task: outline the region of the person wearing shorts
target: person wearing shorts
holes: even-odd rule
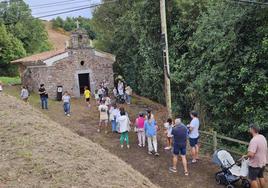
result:
[[[90,102],[91,94],[89,89],[88,86],[85,86],[84,89],[84,94],[85,100],[89,108],[90,108]]]
[[[172,130],[171,134],[173,135],[173,166],[169,168],[170,171],[176,173],[177,171],[177,167],[178,155],[180,155],[181,156],[184,170],[184,174],[187,176],[189,175],[187,165],[186,153],[187,137],[187,127],[182,123],[180,118],[179,118],[175,120],[175,126]]]
[[[260,130],[260,129],[257,125],[253,124],[251,125],[250,126],[250,132],[253,137],[250,142],[249,144],[248,151],[247,155],[242,156],[245,158],[249,158],[249,174],[248,176],[251,181],[251,188],[264,188],[266,187],[266,183],[264,177],[264,173],[265,167],[268,162],[267,140],[266,139],[263,135],[259,134]]]
[[[192,119],[189,125],[188,124],[189,132],[189,142],[191,147],[192,163],[196,163],[199,158],[199,147],[198,143],[199,137],[199,127],[200,125],[198,117],[198,113],[194,111],[190,112],[190,114]]]
[[[100,105],[98,108],[100,115],[99,127],[97,131],[100,132],[101,130],[101,128],[104,124],[105,132],[106,133],[107,133],[107,129],[108,121],[109,117],[108,119],[108,107],[109,106],[105,105],[105,101],[100,101],[101,104]]]

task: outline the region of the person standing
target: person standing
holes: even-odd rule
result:
[[[268,162],[268,158],[267,141],[265,137],[258,132],[260,132],[260,128],[256,125],[255,124],[251,124],[249,128],[249,131],[253,138],[251,140],[249,144],[248,151],[247,155],[244,155],[243,158],[249,158],[249,172],[248,176],[251,181],[251,188],[264,188],[266,187],[266,183],[264,177],[264,175],[265,167]]]
[[[0,82],[0,94],[3,90],[3,85],[1,81]]]
[[[104,103],[104,101],[100,101],[100,106],[98,108],[100,115],[99,127],[97,131],[99,132],[101,131],[101,127],[104,125],[105,132],[107,135],[108,131],[107,133],[108,118],[109,120],[108,115],[108,105],[107,107]]]
[[[119,109],[118,109],[116,104],[114,104],[110,109],[110,119],[112,127],[112,132],[117,132],[116,125],[116,121],[117,117],[121,116],[120,115],[120,113]]]
[[[66,91],[65,90],[63,97],[62,98],[64,111],[65,115],[70,116],[70,104],[71,98],[68,92]]]
[[[173,135],[171,134],[173,126],[172,119],[170,118],[168,118],[166,124],[165,122],[164,126],[166,130],[165,132],[167,137],[167,146],[163,149],[168,150],[172,148],[172,139]]]
[[[127,104],[131,104],[132,93],[132,89],[128,84],[125,89],[126,93],[126,102]]]
[[[141,147],[145,147],[145,135],[144,126],[145,120],[144,116],[142,112],[141,113],[140,111],[139,116],[136,120],[135,122],[137,131],[138,139],[138,143],[139,141],[138,146]]]
[[[99,90],[98,88],[99,101],[101,102],[103,100],[104,94],[104,90],[100,84]]]
[[[189,175],[188,172],[186,155],[187,137],[187,133],[188,131],[186,126],[182,123],[180,118],[177,118],[175,121],[175,126],[172,130],[171,134],[173,135],[173,166],[169,168],[170,171],[176,173],[177,171],[177,167],[178,155],[180,155],[181,156],[184,170],[184,174],[187,176]]]
[[[119,125],[119,133],[121,134],[120,139],[120,144],[122,149],[124,146],[124,141],[126,141],[128,150],[130,148],[129,141],[129,137],[128,133],[130,130],[130,121],[127,115],[126,116],[126,112],[123,110],[124,111],[120,111],[120,117],[116,120]]]
[[[41,84],[39,89],[39,93],[41,101],[41,105],[42,109],[48,109],[48,93],[47,93],[45,88],[44,85],[45,84]]]
[[[159,153],[157,151],[157,129],[158,129],[156,121],[154,119],[150,113],[149,113],[147,117],[147,119],[144,124],[145,124],[145,133],[147,137],[148,147],[148,154],[153,154],[153,151],[155,152],[154,154],[157,156],[159,156]]]
[[[196,111],[192,111],[191,110],[190,115],[192,119],[189,125],[188,126],[190,132],[189,135],[189,140],[191,148],[192,162],[192,163],[196,163],[199,158],[199,147],[198,143],[199,137],[199,129],[200,123],[198,117],[198,113]]]
[[[85,85],[84,90],[84,94],[85,100],[89,108],[90,108],[90,105],[91,93],[87,85],[86,87]]]
[[[23,101],[27,103],[28,101],[29,93],[26,87],[24,86],[22,86],[22,88],[20,96]]]

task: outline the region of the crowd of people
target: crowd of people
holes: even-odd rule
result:
[[[157,123],[151,110],[145,110],[145,112],[140,112],[134,122],[131,122],[128,114],[123,106],[118,107],[117,102],[120,97],[124,96],[128,105],[131,101],[132,89],[121,81],[119,81],[113,92],[116,99],[114,103],[109,96],[109,91],[107,87],[107,83],[104,81],[94,95],[98,105],[99,117],[100,118],[97,130],[99,132],[103,131],[108,134],[109,129],[114,133],[120,133],[120,138],[119,142],[122,149],[125,143],[127,148],[130,148],[129,132],[133,129],[137,134],[137,144],[140,148],[145,147],[147,141],[148,154],[151,155],[159,156],[157,138],[159,128]],[[190,111],[191,122],[187,125],[183,124],[181,118],[177,118],[174,120],[169,117],[164,124],[166,139],[166,145],[165,150],[171,150],[173,154],[172,165],[169,169],[170,172],[176,173],[177,169],[178,157],[181,157],[185,176],[189,175],[187,159],[187,140],[189,140],[191,156],[191,164],[197,163],[199,160],[199,131],[200,123],[197,111]],[[251,188],[265,188],[266,184],[264,177],[264,171],[268,161],[267,141],[265,137],[260,134],[260,128],[253,123],[249,128],[252,138],[249,144],[248,153],[242,157],[244,158],[248,158],[249,162],[248,172],[248,176],[251,181]],[[42,109],[48,109],[48,94],[43,84],[41,84],[39,90],[41,105]],[[62,98],[64,112],[66,116],[70,116],[71,96],[66,90]],[[85,86],[84,91],[84,96],[86,104],[90,109],[91,105],[91,94],[89,88]],[[20,96],[22,100],[26,102],[28,101],[29,93],[26,87],[23,85]],[[0,93],[2,90],[2,84],[0,84]]]

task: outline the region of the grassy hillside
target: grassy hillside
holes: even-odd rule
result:
[[[45,24],[48,34],[49,42],[53,45],[53,49],[60,49],[65,48],[65,42],[69,40],[69,33],[62,31],[52,29],[52,27],[51,22],[44,21],[43,23]]]
[[[1,93],[0,98],[1,109],[0,107],[0,134],[1,144],[0,153],[1,157],[0,166],[0,187],[80,187],[155,187],[149,180],[121,160],[98,145],[73,133],[69,130],[52,121],[47,117],[32,107],[12,97]]]

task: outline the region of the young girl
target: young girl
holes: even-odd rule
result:
[[[84,89],[84,94],[85,100],[89,108],[90,108],[90,102],[91,94],[89,88],[88,90],[88,86],[85,86]]]
[[[125,140],[127,144],[127,148],[130,148],[129,142],[129,138],[128,133],[130,130],[130,121],[124,110],[120,111],[120,113],[121,116],[116,120],[119,125],[119,131],[121,134],[120,139],[120,143],[122,149],[123,147],[124,142]]]
[[[157,130],[158,128],[156,122],[153,118],[151,114],[149,113],[147,117],[147,120],[145,122],[145,133],[147,137],[148,147],[148,152],[149,154],[153,154],[153,150],[155,155],[155,156],[159,156],[159,153],[157,151]]]
[[[70,102],[71,98],[68,92],[66,91],[65,90],[63,97],[62,98],[64,111],[65,115],[70,116]]]
[[[145,147],[145,136],[144,125],[145,119],[143,113],[142,114],[140,111],[139,116],[136,120],[136,121],[135,125],[136,124],[138,139],[139,143],[138,144],[139,147]]]
[[[172,121],[172,119],[170,118],[168,118],[166,123],[164,124],[165,130],[166,128],[165,132],[167,136],[167,146],[163,149],[167,150],[171,149],[172,145],[171,146],[172,142],[171,144],[172,140],[172,134],[171,134],[173,126]]]

